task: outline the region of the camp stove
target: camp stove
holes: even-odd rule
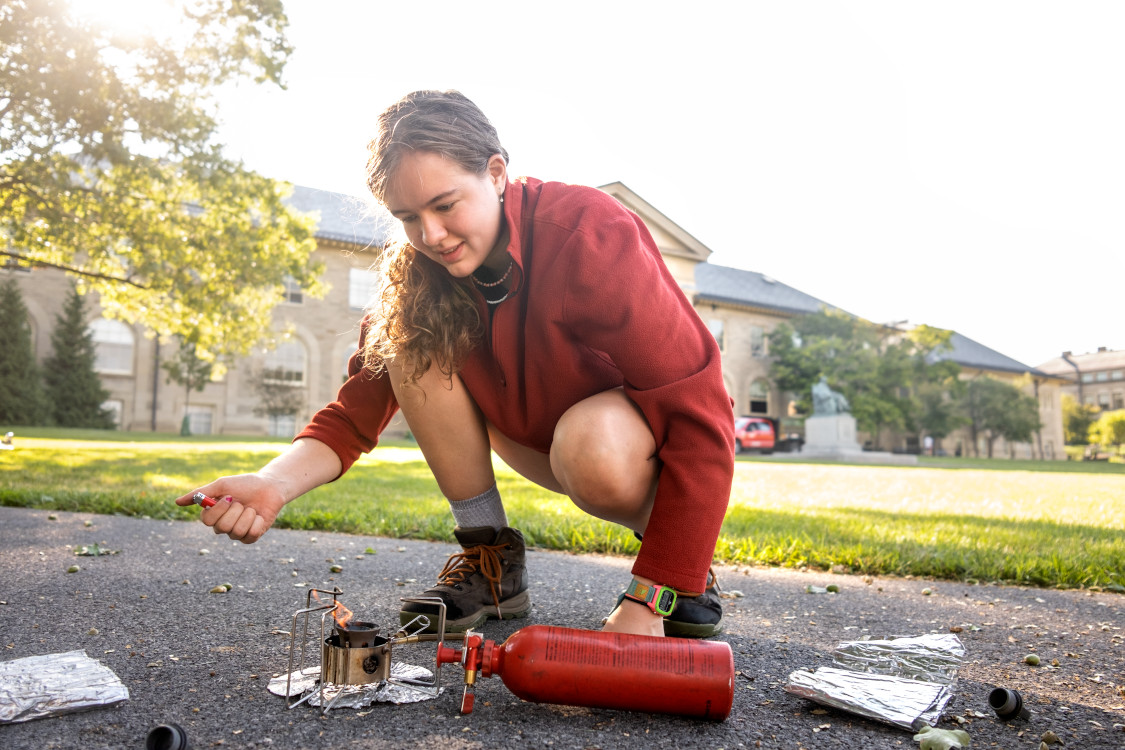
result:
[[[432,623],[429,617],[420,614],[389,637],[382,635],[376,624],[354,619],[352,613],[337,599],[343,592],[336,587],[332,590],[308,589],[306,606],[294,613],[290,630],[289,658],[284,694],[290,709],[316,697],[322,714],[326,714],[345,696],[363,692],[363,686],[386,686],[409,694],[401,700],[373,696],[368,699],[407,702],[437,697],[441,691],[440,665],[435,652],[433,669],[429,671],[391,662],[393,649],[405,645],[433,641],[441,652],[444,640],[459,640],[464,636],[445,633],[446,605],[439,597],[405,597],[402,601],[433,605],[438,611],[436,633],[425,633]],[[319,612],[319,638],[320,666],[311,665],[310,642],[317,633],[314,617]],[[315,679],[315,688],[306,692],[304,688],[310,679]],[[303,697],[292,700],[303,692]]]
[[[729,644],[533,625],[518,630],[500,645],[469,629],[461,634],[445,634],[446,608],[440,597],[403,598],[404,602],[432,605],[438,613],[435,633],[426,633],[432,622],[420,614],[387,638],[372,623],[352,621],[352,613],[336,599],[342,592],[336,587],[332,591],[309,589],[305,608],[293,614],[287,677],[272,680],[270,690],[280,695],[282,684],[290,709],[306,701],[321,706],[323,715],[336,705],[363,706],[375,701],[410,702],[436,698],[441,692],[441,664],[458,664],[465,674],[460,713],[472,713],[478,679],[497,676],[516,697],[532,702],[666,713],[719,721],[730,715],[734,690],[734,660]],[[437,643],[432,671],[391,662],[394,648],[426,641]],[[321,667],[305,668],[312,616],[319,611]],[[460,649],[443,645],[446,640],[461,641]],[[298,650],[298,620],[303,619]],[[319,593],[332,597],[330,602],[320,600]],[[307,694],[293,702],[292,697],[302,692]],[[341,699],[348,694],[361,702]]]

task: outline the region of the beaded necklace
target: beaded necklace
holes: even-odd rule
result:
[[[514,267],[514,259],[510,258],[508,266],[502,276],[494,282],[484,282],[479,280],[475,272],[471,276],[472,280],[475,285],[482,290],[483,297],[483,289],[490,289],[499,286],[505,282],[510,276]],[[503,296],[495,300],[484,297],[486,303],[490,305],[497,305],[507,299],[511,293],[510,288]]]

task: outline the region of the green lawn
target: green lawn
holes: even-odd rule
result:
[[[918,467],[864,466],[740,458],[729,509],[715,557],[723,563],[844,568],[856,572],[1026,583],[1035,585],[1121,588],[1125,583],[1125,465],[1099,463],[953,459],[923,459]],[[0,452],[0,505],[189,519],[199,512],[194,508],[177,508],[171,499],[221,474],[254,470],[286,447],[284,440],[199,438],[131,433],[25,430],[16,436],[16,450]],[[410,443],[385,444],[361,461],[343,478],[288,506],[278,521],[279,526],[452,541],[451,518],[419,451]],[[509,516],[535,546],[581,552],[634,553],[638,544],[627,530],[586,517],[566,500],[529,484],[498,462],[496,468]]]

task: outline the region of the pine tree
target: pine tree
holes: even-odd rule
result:
[[[94,341],[86,320],[86,307],[84,298],[72,287],[61,313],[57,316],[51,337],[52,353],[44,363],[46,390],[50,403],[52,420],[55,425],[69,427],[111,429],[115,426],[112,412],[102,406],[110,395],[103,386],[95,368],[96,352]]]
[[[14,278],[10,278],[0,285],[0,426],[31,426],[44,424],[47,414],[47,405],[41,382],[41,373],[34,356],[28,310]]]

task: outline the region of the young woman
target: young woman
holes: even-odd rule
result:
[[[202,523],[247,544],[262,536],[288,501],[341,475],[377,438],[399,408],[450,506],[463,552],[453,555],[428,594],[446,601],[450,631],[475,627],[489,617],[524,617],[530,610],[522,534],[508,523],[493,475],[490,451],[532,482],[570,498],[579,508],[599,518],[625,525],[643,539],[630,581],[603,626],[607,631],[704,637],[720,631],[722,611],[709,567],[729,496],[733,471],[733,418],[716,343],[668,271],[643,222],[613,198],[592,188],[507,177],[507,155],[489,121],[474,104],[458,92],[416,91],[382,113],[368,164],[368,184],[374,196],[401,224],[407,240],[385,250],[381,264],[381,289],[362,326],[361,344],[337,400],[317,413],[288,450],[257,473],[221,478],[199,490],[231,499],[201,512]],[[427,608],[409,604],[402,613],[404,623]],[[176,502],[190,505],[190,493]]]

